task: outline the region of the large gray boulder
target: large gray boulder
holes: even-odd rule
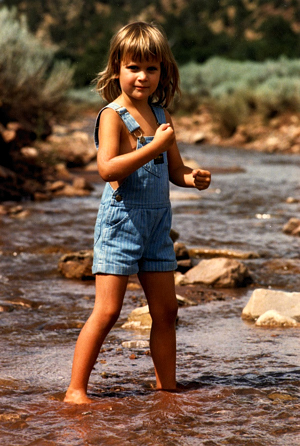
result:
[[[265,313],[270,310],[274,310],[282,315],[287,316],[300,322],[300,292],[287,292],[274,290],[262,289],[256,289],[252,294],[250,299],[242,312],[242,318],[247,319],[255,320]]]
[[[232,288],[242,286],[251,281],[250,275],[246,266],[238,260],[234,259],[222,258],[216,258],[200,261],[198,265],[192,268],[184,275],[185,283],[190,284],[196,283],[223,288]]]

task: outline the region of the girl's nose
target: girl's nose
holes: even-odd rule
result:
[[[139,79],[141,80],[145,80],[147,77],[147,73],[144,71],[140,71],[139,74]]]

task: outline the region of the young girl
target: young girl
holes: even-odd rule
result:
[[[150,347],[155,370],[157,390],[176,390],[176,345],[175,324],[177,312],[177,304],[174,282],[174,273],[176,262],[172,241],[169,234],[171,227],[171,208],[169,198],[169,180],[179,186],[206,189],[210,183],[210,172],[199,169],[193,170],[183,164],[176,142],[170,115],[162,106],[168,106],[175,93],[179,91],[179,78],[178,69],[164,34],[155,26],[140,21],[124,26],[112,39],[107,67],[98,77],[97,89],[110,104],[100,111],[96,121],[95,140],[98,152],[97,162],[100,175],[107,182],[102,197],[95,228],[95,236],[93,272],[96,276],[96,297],[93,312],[80,333],[75,350],[71,382],[65,397],[66,402],[80,404],[92,402],[87,396],[87,387],[90,374],[105,338],[117,320],[121,310],[129,275],[137,274],[147,299],[152,320]]]

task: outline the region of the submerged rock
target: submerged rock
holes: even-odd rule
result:
[[[213,259],[203,260],[196,266],[190,269],[184,276],[184,282],[190,284],[197,283],[214,286],[216,287],[231,288],[243,286],[251,281],[251,278],[247,268],[244,264],[235,259],[219,258]]]
[[[300,292],[289,292],[261,289],[257,289],[253,292],[249,301],[242,312],[242,318],[247,319],[255,320],[268,311],[273,310],[281,314],[281,315],[293,318],[297,321],[300,321]]]

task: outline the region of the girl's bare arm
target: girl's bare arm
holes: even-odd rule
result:
[[[127,136],[124,130],[124,125],[115,111],[110,109],[105,109],[101,115],[99,130],[99,148],[97,156],[97,163],[99,172],[104,181],[118,181],[123,179],[163,152],[167,150],[172,143],[174,138],[174,133],[170,124],[163,124],[157,129],[153,141],[138,150],[134,150],[123,153],[120,149],[123,144],[129,143],[129,140],[125,141]]]
[[[176,141],[174,137],[173,143],[168,151],[169,177],[171,182],[176,185],[183,187],[191,187],[196,188],[199,190],[203,190],[208,188],[210,184],[211,180],[211,175],[209,171],[198,168],[199,169],[193,169],[189,167],[184,165]],[[171,119],[168,113],[166,113],[168,120],[173,127]]]

